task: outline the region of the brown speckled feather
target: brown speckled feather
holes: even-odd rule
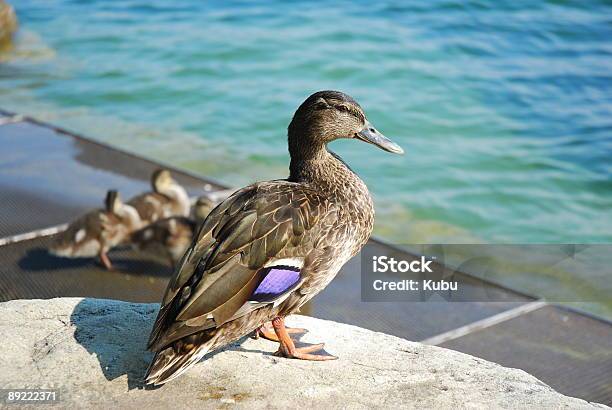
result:
[[[333,225],[335,218],[335,210],[331,203],[308,187],[286,181],[273,181],[253,185],[237,192],[216,208],[206,220],[193,246],[187,253],[180,268],[172,279],[165,295],[159,318],[156,323],[149,344],[152,349],[159,349],[187,335],[225,323],[248,299],[257,284],[256,274],[269,260],[292,257],[307,257],[310,247],[308,241],[321,235]],[[203,317],[196,326],[190,326],[190,321]]]

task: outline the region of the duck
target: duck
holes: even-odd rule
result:
[[[191,217],[177,216],[170,217],[158,220],[151,224],[139,230],[132,233],[130,241],[137,250],[142,251],[146,251],[164,255],[169,259],[170,265],[174,267],[183,255],[192,241],[198,226],[203,222],[213,208],[215,204],[210,198],[202,196],[197,199],[194,205]]]
[[[120,195],[116,190],[108,190],[104,202],[104,208],[91,211],[69,224],[68,228],[55,237],[49,249],[50,254],[60,257],[73,258],[99,257],[101,263],[108,270],[112,270],[113,266],[107,254],[110,249],[125,242],[133,231],[140,228],[142,224],[139,213],[131,206],[122,202]]]
[[[185,372],[205,355],[258,330],[270,322],[279,347],[275,354],[283,358],[320,361],[337,359],[324,351],[323,343],[297,348],[285,324],[285,317],[294,312],[328,285],[345,263],[359,252],[371,235],[374,219],[373,201],[365,183],[339,156],[327,148],[327,144],[340,138],[364,141],[392,153],[403,154],[402,148],[379,132],[367,119],[364,110],[351,96],[338,91],[319,91],[309,96],[297,109],[288,127],[288,145],[290,160],[288,178],[255,183],[238,190],[217,206],[207,217],[169,282],[148,342],[148,349],[155,353],[144,379],[147,384],[156,386],[169,382]]]
[[[137,210],[144,225],[148,225],[160,219],[176,216],[188,217],[190,212],[191,204],[190,199],[186,191],[172,176],[169,170],[165,169],[157,169],[152,173],[151,182],[152,192],[148,192],[135,196],[126,203]]]

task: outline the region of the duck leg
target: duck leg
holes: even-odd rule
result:
[[[113,270],[112,264],[106,253],[106,251],[102,250],[100,250],[99,255],[100,260],[105,268],[108,270]]]
[[[253,338],[257,339],[261,337],[265,339],[277,342],[280,342],[274,330],[273,326],[267,323],[265,323],[255,330]],[[308,330],[303,328],[293,328],[285,327],[288,334],[302,335],[308,332]]]
[[[279,348],[275,355],[290,358],[305,360],[321,361],[338,359],[337,357],[329,355],[325,355],[311,354],[314,352],[322,350],[324,346],[324,343],[297,348],[290,336],[284,324],[284,317],[276,317],[272,322],[273,327],[280,344]]]

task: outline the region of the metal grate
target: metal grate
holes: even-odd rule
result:
[[[547,306],[499,324],[441,344],[441,346],[478,356],[505,366],[523,369],[564,394],[599,403],[612,405],[612,327],[607,323],[554,306]]]
[[[0,190],[2,197],[0,204],[0,238],[18,234],[67,222],[89,209],[100,207],[107,189],[118,189],[125,198],[149,189],[149,179],[152,172],[160,165],[63,132],[26,121],[0,125],[0,144],[3,148],[3,154],[0,158]],[[205,189],[223,189],[220,185],[175,170],[174,175],[192,195],[201,195]]]
[[[365,302],[361,301],[360,259],[359,254],[346,264],[344,268],[325,290],[315,297],[312,302],[304,306],[303,312],[316,317],[347,323],[413,340],[421,340],[523,304],[532,300],[508,290],[491,285],[468,276],[459,276],[454,278],[460,282],[460,288],[472,287],[479,290],[486,288],[488,292],[498,292],[496,299],[502,301],[493,303],[477,302],[380,302]],[[390,251],[386,245],[371,240],[366,246],[369,253],[391,255],[395,252],[402,253],[395,258],[410,260],[413,256],[405,252],[397,251]]]
[[[159,302],[162,296],[172,271],[169,265],[164,261],[157,259],[152,255],[134,252],[128,249],[114,250],[109,255],[115,267],[115,271],[107,271],[92,259],[69,259],[54,257],[46,251],[52,237],[45,237],[14,243],[0,247],[0,260],[2,264],[0,271],[0,301],[15,299],[42,299],[71,296],[116,299],[135,302]]]

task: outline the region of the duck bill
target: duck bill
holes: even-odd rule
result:
[[[355,134],[355,137],[363,141],[374,145],[388,152],[399,154],[403,154],[404,152],[402,148],[398,145],[386,137],[377,130],[368,122],[367,122],[362,130]]]

